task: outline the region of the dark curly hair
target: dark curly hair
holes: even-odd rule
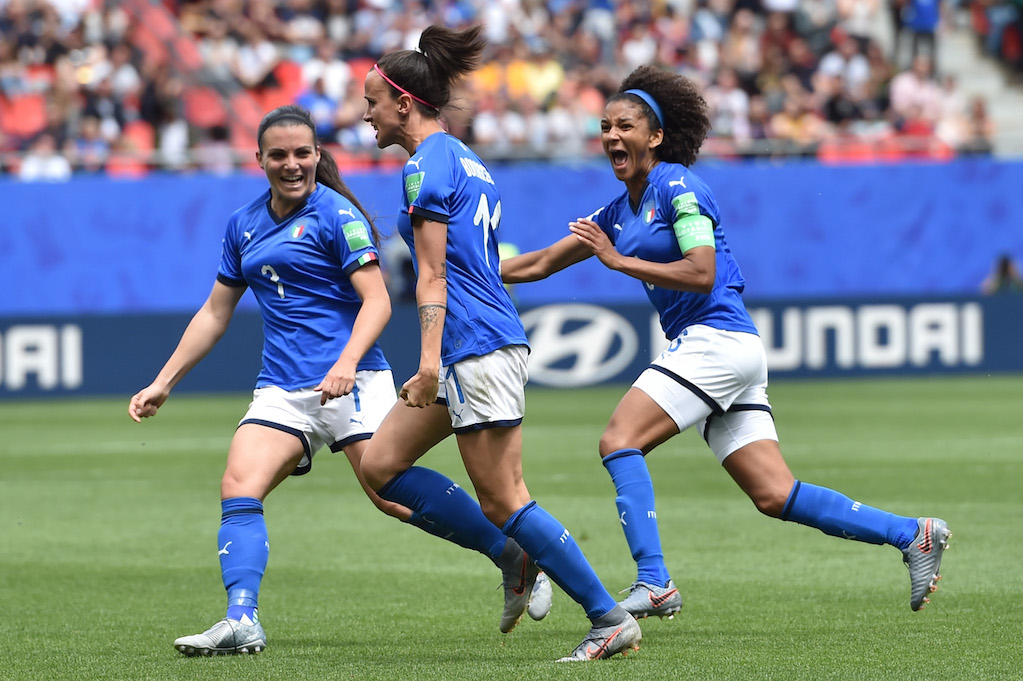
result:
[[[663,129],[664,138],[660,146],[654,150],[659,160],[691,166],[696,160],[701,146],[711,127],[706,102],[697,83],[687,77],[650,65],[644,65],[637,68],[623,80],[617,92],[608,99],[608,103],[622,99],[639,104],[652,130]],[[654,112],[642,98],[625,91],[637,88],[649,94],[660,107],[664,120],[659,122]]]

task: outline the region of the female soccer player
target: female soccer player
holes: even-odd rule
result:
[[[708,186],[690,168],[710,127],[704,99],[692,80],[644,65],[631,73],[607,102],[602,122],[602,146],[616,177],[626,185],[623,193],[591,216],[569,224],[571,234],[545,248],[503,261],[502,276],[509,283],[539,280],[594,255],[609,268],[639,279],[656,309],[670,345],[638,378],[617,406],[601,438],[598,450],[617,490],[616,502],[638,575],[622,605],[637,617],[673,616],[683,602],[665,566],[657,527],[653,486],[644,457],[658,445],[690,427],[696,427],[723,466],[762,513],[821,529],[825,534],[877,544],[889,543],[901,550],[911,578],[910,608],[918,610],[936,588],[941,558],[951,533],[942,519],[901,517],[855,502],[836,491],[796,480],[782,457],[766,391],[767,375],[764,347],[741,299],[744,280],[726,242],[717,203]]]
[[[380,149],[397,143],[411,155],[402,172],[402,204],[397,228],[413,254],[417,275],[416,294],[421,330],[420,368],[400,389],[400,400],[385,418],[362,459],[363,475],[382,498],[408,507],[430,519],[437,519],[465,539],[499,533],[513,538],[539,566],[583,608],[593,625],[581,644],[563,661],[600,659],[638,647],[641,635],[637,622],[609,595],[565,527],[531,499],[522,476],[521,458],[527,342],[521,322],[500,277],[497,231],[501,216],[500,194],[486,166],[467,146],[445,132],[438,115],[451,99],[451,86],[477,65],[484,46],[478,26],[460,32],[432,25],[422,33],[418,50],[402,50],[382,56],[364,80],[367,111],[364,118],[375,130]],[[433,445],[452,432],[488,522],[478,523],[476,517],[462,512],[461,501],[449,495],[448,480],[431,470],[413,465]],[[513,626],[519,614],[511,612],[502,630]],[[526,587],[537,571],[530,567]]]
[[[262,502],[289,475],[309,472],[315,452],[326,444],[332,451],[344,451],[368,496],[383,512],[454,542],[448,530],[405,507],[380,499],[367,485],[358,465],[370,438],[396,400],[392,373],[376,340],[390,317],[390,302],[379,267],[376,230],[340,176],[334,158],[318,144],[311,115],[297,106],[284,106],[267,113],[259,126],[257,159],[266,174],[270,189],[231,215],[225,235],[220,268],[210,296],[188,325],[177,347],[152,384],[132,397],[128,414],[136,421],[155,415],[175,385],[212,349],[225,331],[244,290],[251,288],[260,306],[264,331],[263,361],[253,399],[232,440],[221,485],[222,517],[217,546],[228,600],[227,616],[204,633],[177,639],[174,647],[187,656],[260,652],[268,642],[257,616],[257,596],[270,549]],[[501,543],[507,559],[506,573],[515,572],[518,586],[525,553],[511,541]],[[480,508],[460,489],[465,513],[485,522]],[[461,545],[491,554],[492,546],[480,542]]]

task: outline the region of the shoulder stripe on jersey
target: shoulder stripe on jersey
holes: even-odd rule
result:
[[[217,281],[229,287],[236,288],[244,288],[248,286],[247,282],[243,279],[236,279],[230,278],[218,272],[216,279]]]
[[[409,214],[426,219],[427,220],[448,224],[450,220],[450,216],[412,205],[409,209]]]

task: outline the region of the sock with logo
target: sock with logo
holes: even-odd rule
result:
[[[478,503],[457,484],[447,477],[430,469],[414,466],[390,479],[377,493],[380,497],[411,509],[414,516],[408,520],[424,530],[464,547],[478,551],[488,556],[496,563],[506,542],[506,538],[499,528],[485,517]]]
[[[637,564],[638,581],[661,587],[667,586],[670,576],[664,562],[656,515],[653,483],[641,451],[637,449],[622,449],[603,457],[602,462],[610,474],[617,493],[615,501],[619,512],[619,518],[632,555]]]
[[[900,516],[861,504],[833,490],[796,480],[780,516],[782,520],[792,521],[816,528],[829,535],[875,544],[890,544],[903,550],[912,542],[918,527],[917,519]]]
[[[257,621],[256,608],[261,580],[267,566],[269,550],[268,535],[263,513],[262,503],[254,497],[236,497],[222,500],[222,519],[218,537],[219,556],[224,584],[227,591],[228,601],[227,617],[247,623]]]
[[[542,570],[576,602],[581,605],[589,618],[593,620],[608,613],[618,605],[605,588],[573,538],[563,525],[535,502],[531,501],[513,514],[505,524],[503,530],[506,535],[514,539]]]

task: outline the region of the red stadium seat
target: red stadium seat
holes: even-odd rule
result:
[[[1019,27],[1015,24],[1011,24],[1005,27],[1002,38],[1001,52],[1001,56],[1008,64],[1016,64],[1023,56],[1023,38],[1021,35]]]
[[[279,89],[286,93],[287,97],[292,98],[306,87],[301,65],[295,62],[288,60],[283,60],[278,63],[273,72],[279,84]]]
[[[137,119],[126,124],[121,134],[131,142],[135,149],[141,152],[152,152],[155,148],[155,132],[152,126],[146,121],[141,119]]]
[[[264,112],[270,111],[280,106],[291,104],[295,101],[294,94],[288,90],[283,88],[264,88],[263,90],[253,93]]]
[[[375,60],[368,58],[356,58],[347,61],[350,68],[351,79],[362,82],[369,71],[373,67]]]
[[[226,123],[228,119],[228,115],[220,94],[210,87],[201,86],[187,89],[184,94],[185,117],[189,122],[198,127],[209,127]]]
[[[24,94],[5,101],[0,101],[0,128],[10,136],[22,138],[29,138],[41,131],[46,125],[46,98],[44,94]]]

